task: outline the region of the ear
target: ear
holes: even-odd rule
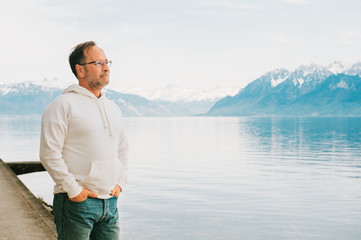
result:
[[[76,64],[75,67],[77,73],[77,77],[79,78],[83,78],[85,75],[85,71],[84,67],[78,64]]]

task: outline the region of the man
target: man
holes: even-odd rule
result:
[[[53,204],[54,218],[57,227],[58,239],[75,240],[99,239],[106,240],[118,239],[119,231],[118,221],[117,198],[127,181],[127,167],[128,163],[127,152],[128,147],[124,136],[121,111],[116,104],[105,98],[102,90],[109,82],[109,77],[111,61],[108,60],[103,50],[97,46],[94,42],[90,41],[78,45],[74,48],[69,57],[69,62],[72,70],[80,83],[69,87],[48,106],[44,112],[42,119],[40,150],[40,160],[53,179],[56,184],[54,188],[54,200]]]

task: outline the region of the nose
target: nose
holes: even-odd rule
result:
[[[110,66],[109,65],[104,63],[102,66],[103,71],[108,72],[110,72]]]

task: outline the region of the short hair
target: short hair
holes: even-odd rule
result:
[[[93,41],[86,41],[88,42],[81,43],[76,46],[72,49],[70,54],[69,57],[69,63],[72,71],[75,76],[77,77],[77,76],[76,67],[75,69],[76,64],[80,64],[85,60],[84,51],[85,50],[90,47],[95,46],[96,46],[96,43]]]

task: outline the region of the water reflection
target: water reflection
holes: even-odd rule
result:
[[[359,166],[361,158],[359,152],[361,145],[361,131],[360,118],[252,118],[240,119],[239,130],[241,136],[248,139],[252,142],[251,149],[256,153],[265,154],[272,160],[283,159],[311,164],[315,164],[326,161],[338,165],[348,165],[351,167]]]
[[[273,142],[285,144],[285,148],[290,147],[293,149],[295,145],[307,146],[311,148],[320,144],[325,144],[324,147],[342,144],[349,149],[361,147],[361,127],[360,122],[361,118],[274,118],[244,118],[240,119],[240,131],[242,135],[245,129],[249,137],[258,139],[260,141],[258,145],[271,147]]]
[[[19,161],[39,161],[39,152],[41,120],[41,116],[37,115],[26,115],[22,116],[12,115],[0,115],[0,157],[5,161],[10,161],[14,162]]]

